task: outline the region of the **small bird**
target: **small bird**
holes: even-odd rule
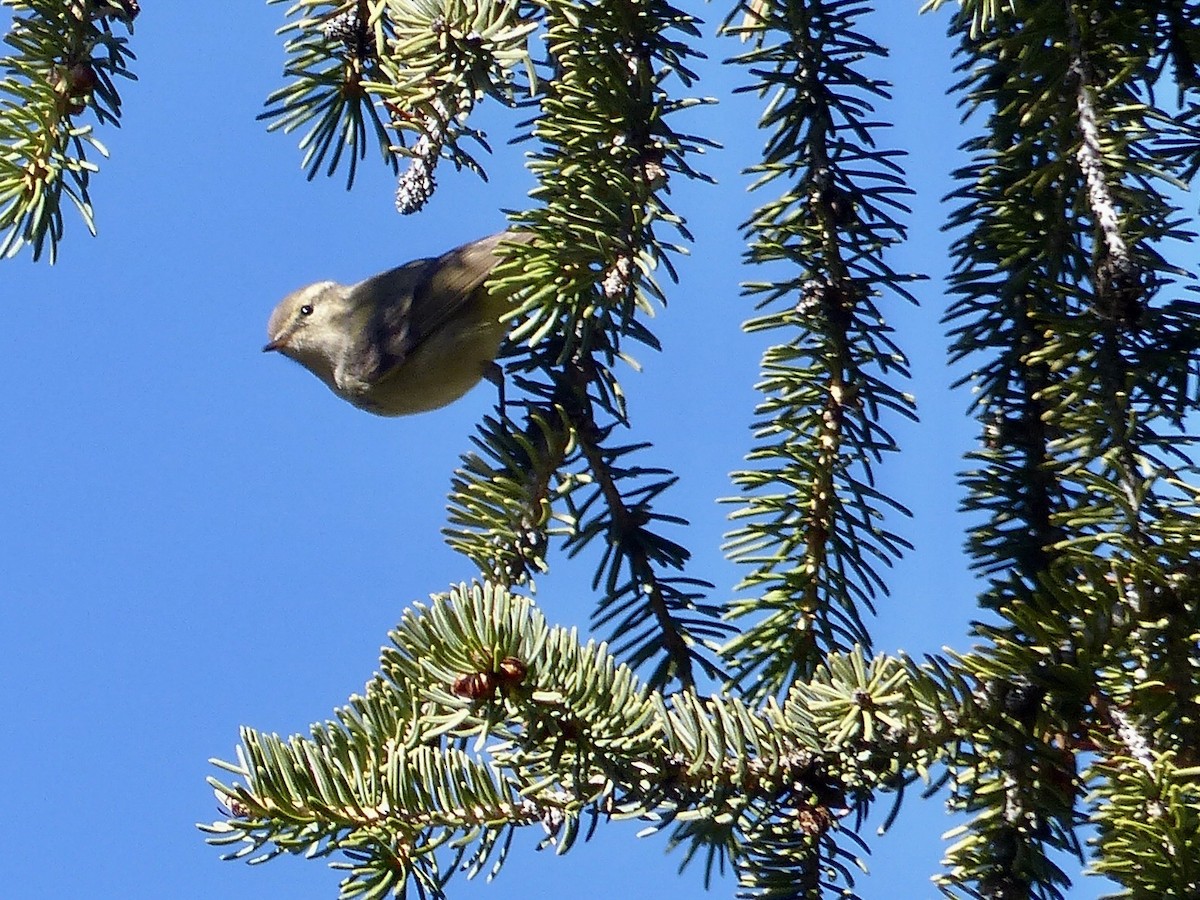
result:
[[[436,409],[457,400],[486,376],[499,375],[495,359],[508,326],[499,319],[509,307],[508,298],[488,289],[485,281],[502,258],[496,250],[502,242],[527,242],[531,235],[506,231],[460,246],[440,256],[415,260],[350,286],[324,280],[300,289],[285,297],[271,313],[264,352],[277,351],[307,367],[337,395],[361,409],[382,416],[400,416]]]

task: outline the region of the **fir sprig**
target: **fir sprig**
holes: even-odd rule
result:
[[[1121,717],[1133,722],[1150,698],[1135,682],[1194,676],[1180,665],[1195,629],[1185,615],[1168,626],[1155,602],[1173,597],[1163,575],[1190,568],[1195,557],[1194,524],[1200,509],[1183,414],[1196,408],[1195,355],[1200,325],[1193,302],[1163,297],[1185,273],[1162,255],[1169,241],[1193,238],[1179,224],[1166,193],[1179,176],[1184,158],[1159,157],[1155,146],[1188,123],[1153,104],[1154,4],[1072,4],[1055,7],[1021,4],[1023,28],[981,20],[965,7],[958,17],[968,105],[991,111],[986,134],[968,143],[977,160],[959,172],[961,205],[951,220],[965,232],[955,245],[953,356],[973,358],[983,447],[972,456],[980,466],[966,474],[968,511],[983,514],[968,547],[990,582],[982,600],[1007,621],[976,629],[989,643],[962,664],[1019,710],[1018,729],[987,722],[962,749],[955,772],[958,803],[976,816],[947,853],[946,892],[972,884],[982,891],[1060,898],[1070,882],[1052,852],[1083,853],[1078,836],[1085,787],[1104,797],[1117,786],[1102,782],[1120,768],[1103,763],[1081,772],[1080,751],[1126,754],[1112,724]],[[1145,734],[1151,751],[1167,752],[1193,731],[1195,691],[1184,687],[1171,704],[1156,703],[1158,723]],[[1104,815],[1105,843],[1131,840],[1139,824]]]
[[[28,245],[36,261],[44,252],[53,263],[65,228],[63,205],[74,205],[88,230],[95,234],[94,214],[89,193],[90,177],[98,168],[89,153],[107,157],[107,151],[84,118],[89,111],[100,124],[119,126],[121,103],[115,79],[134,78],[127,65],[133,58],[126,38],[114,33],[114,27],[131,33],[139,5],[133,0],[4,0],[15,12],[4,42],[12,52],[0,60],[0,232],[0,257],[11,257]]]
[[[841,823],[848,811],[920,755],[931,751],[904,661],[864,658],[858,652],[835,658],[806,689],[798,686],[786,703],[757,709],[728,697],[701,697],[691,691],[665,697],[647,686],[603,644],[581,643],[573,630],[550,626],[528,600],[495,586],[462,586],[406,611],[381,659],[381,673],[331,721],[314,727],[310,736],[283,738],[245,729],[235,763],[217,763],[233,781],[210,780],[229,816],[204,828],[213,844],[228,848],[228,859],[266,860],[282,852],[333,857],[332,865],[347,871],[341,897],[403,895],[410,889],[439,898],[455,869],[497,871],[513,830],[540,826],[561,853],[583,835],[579,824],[595,816],[646,819],[655,831],[674,825],[670,846],[688,846],[688,858],[707,851],[741,865],[772,840],[778,842],[773,865],[815,868],[812,846],[824,843],[846,878],[851,855],[834,837],[853,833]],[[853,777],[838,761],[850,747],[858,756]],[[887,735],[886,743],[870,748],[868,734]],[[767,869],[749,865],[763,885]]]
[[[905,286],[914,277],[895,273],[884,259],[887,249],[905,235],[894,214],[908,212],[901,199],[907,193],[896,151],[877,148],[874,135],[884,125],[867,117],[874,101],[887,98],[886,86],[855,68],[864,56],[885,54],[884,48],[862,33],[858,20],[865,10],[857,2],[762,2],[740,4],[744,24],[728,28],[755,46],[734,60],[756,75],[749,89],[771,95],[760,125],[771,130],[762,162],[750,167],[758,190],[781,184],[782,194],[759,208],[745,226],[751,245],[746,259],[756,265],[787,263],[791,271],[779,281],[747,283],[746,290],[766,312],[749,321],[746,328],[779,334],[779,342],[765,353],[750,468],[731,476],[744,493],[731,517],[740,525],[727,539],[726,554],[752,568],[739,587],[752,593],[731,605],[731,618],[755,617],[725,649],[740,688],[757,697],[778,693],[797,678],[810,675],[827,651],[871,642],[864,617],[887,587],[877,567],[889,565],[909,545],[884,522],[905,507],[875,487],[875,466],[897,448],[886,428],[888,415],[914,419],[914,401],[896,382],[907,377],[906,357],[890,336],[877,297],[913,299]]]
[[[512,103],[516,70],[523,70],[531,84],[537,81],[527,46],[528,35],[536,26],[536,7],[513,0],[474,4],[465,0],[298,0],[287,11],[295,19],[285,25],[288,83],[271,94],[261,118],[270,122],[269,128],[287,133],[304,128],[302,164],[311,180],[323,167],[330,176],[345,164],[348,188],[373,140],[385,163],[399,173],[401,159],[410,159],[398,186],[397,207],[406,214],[420,210],[433,194],[439,159],[483,173],[479,161],[463,147],[463,138],[471,138],[487,146],[484,135],[465,124],[475,105],[488,95]]]
[[[605,544],[592,584],[599,593],[596,622],[610,633],[624,660],[652,667],[650,683],[694,685],[697,667],[716,672],[703,646],[726,633],[715,607],[702,601],[709,584],[682,574],[691,553],[664,531],[685,523],[657,508],[664,493],[675,481],[669,472],[634,461],[648,449],[643,442],[618,440],[627,423],[626,400],[614,364],[630,358],[631,344],[658,345],[643,319],[665,295],[652,276],[660,268],[672,273],[670,257],[656,230],[666,225],[687,238],[684,222],[666,205],[665,190],[672,176],[700,177],[687,160],[707,142],[676,130],[675,115],[703,101],[669,94],[672,85],[689,86],[694,76],[687,66],[697,26],[692,16],[664,2],[576,3],[544,2],[545,36],[555,76],[544,84],[532,135],[542,146],[530,155],[530,167],[539,179],[533,194],[544,206],[513,217],[517,227],[533,235],[498,268],[493,284],[515,295],[508,371],[525,396],[515,403],[527,411],[522,427],[504,418],[480,434],[486,457],[471,455],[457,473],[451,508],[484,510],[470,529],[452,528],[451,538],[489,571],[531,572],[524,544],[537,545],[536,530],[550,526],[564,535],[567,552],[577,553],[598,540]],[[537,445],[541,441],[558,461],[551,488],[540,475],[531,495],[526,471],[512,465],[534,457],[506,449],[518,443]],[[526,512],[534,495],[550,504],[531,517]],[[515,532],[511,525],[518,509],[523,523]],[[550,471],[540,460],[532,470]]]

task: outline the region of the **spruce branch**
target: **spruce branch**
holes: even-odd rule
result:
[[[15,13],[4,41],[13,52],[0,60],[0,234],[0,258],[13,256],[28,245],[35,261],[45,253],[52,264],[65,228],[62,206],[65,200],[76,208],[89,232],[95,233],[94,215],[88,190],[91,175],[98,170],[88,152],[108,156],[91,125],[80,121],[90,110],[98,123],[119,126],[121,100],[114,79],[134,77],[127,67],[133,56],[126,39],[114,33],[114,22],[131,34],[139,6],[134,0],[107,3],[100,0],[6,0]]]
[[[724,632],[713,622],[687,615],[697,609],[695,601],[703,596],[694,589],[712,587],[705,582],[661,576],[659,569],[680,568],[689,555],[683,547],[656,534],[648,526],[658,522],[681,524],[680,519],[653,512],[650,500],[676,482],[665,469],[630,469],[618,461],[635,447],[604,447],[606,436],[596,426],[596,412],[588,386],[601,383],[603,377],[592,358],[569,362],[565,376],[573,386],[566,412],[588,472],[603,502],[603,512],[584,522],[568,544],[568,550],[581,547],[602,528],[607,531],[608,548],[605,559],[607,607],[598,618],[598,625],[613,625],[613,634],[621,636],[616,653],[627,654],[635,667],[661,652],[663,659],[649,678],[652,685],[664,685],[676,679],[684,689],[694,689],[693,660],[702,664],[711,676],[719,671],[698,654],[692,645],[697,634],[718,637]],[[665,481],[623,492],[621,482],[641,477],[663,477]],[[599,586],[599,572],[592,586]]]
[[[530,602],[499,587],[461,585],[405,612],[381,658],[381,672],[330,721],[314,727],[310,736],[282,738],[245,729],[234,763],[215,762],[233,781],[210,780],[228,816],[203,828],[212,844],[228,848],[227,858],[261,862],[283,852],[327,857],[347,872],[341,896],[403,894],[410,887],[438,898],[456,870],[496,872],[515,831],[535,826],[559,852],[568,852],[586,819],[635,818],[650,822],[649,834],[674,825],[670,846],[687,846],[689,858],[709,850],[745,870],[746,889],[768,885],[770,872],[818,872],[821,884],[854,883],[847,865],[862,845],[842,820],[920,758],[935,759],[943,753],[923,727],[929,677],[903,660],[864,657],[857,651],[833,658],[809,685],[797,685],[785,703],[755,709],[733,697],[701,697],[691,690],[666,697],[645,685],[603,645],[580,643],[574,631],[550,626]]]
[[[301,164],[311,181],[328,161],[325,173],[332,175],[346,160],[348,188],[353,182],[359,161],[366,157],[368,139],[373,136],[384,161],[395,169],[397,164],[389,149],[390,143],[385,120],[366,87],[380,63],[380,52],[388,35],[386,20],[377,14],[382,3],[368,0],[299,0],[288,9],[288,15],[300,17],[280,27],[278,34],[288,36],[283,47],[289,56],[284,75],[292,80],[267,96],[266,109],[258,118],[268,122],[268,131],[279,130],[286,134],[306,127],[299,148],[305,152]]]
[[[1196,836],[1200,830],[1200,768],[1180,765],[1174,754],[1168,753],[1156,759],[1149,770],[1132,757],[1115,755],[1098,762],[1094,770],[1104,788],[1094,790],[1092,820],[1099,832],[1093,843],[1098,852],[1091,868],[1127,887],[1122,896],[1188,896],[1200,891],[1200,863]]]
[[[485,135],[464,125],[478,102],[488,95],[510,106],[515,98],[514,70],[523,66],[528,78],[527,92],[537,83],[534,65],[527,51],[527,39],[537,26],[535,7],[517,0],[424,2],[417,0],[388,0],[385,11],[395,36],[381,64],[381,78],[370,86],[391,113],[391,126],[401,140],[393,151],[409,157],[409,167],[401,174],[396,200],[397,210],[406,215],[421,210],[435,187],[434,169],[443,156],[459,168],[465,167],[484,175],[479,162],[461,146],[462,139],[470,137],[487,150]],[[410,132],[418,137],[411,151],[403,146],[403,137]]]
[[[443,531],[450,546],[468,557],[492,582],[509,586],[534,585],[534,576],[549,571],[545,556],[551,535],[571,535],[576,523],[561,511],[563,497],[573,491],[573,480],[566,467],[575,450],[564,410],[553,404],[528,401],[525,406],[524,426],[517,428],[506,418],[485,420],[473,440],[478,452],[464,455],[461,468],[456,471],[450,492],[448,525]]]
[[[750,89],[773,92],[760,124],[773,129],[761,163],[751,167],[757,190],[788,178],[782,196],[761,206],[745,227],[752,243],[747,259],[755,264],[786,262],[798,273],[785,281],[747,284],[745,292],[778,309],[747,322],[746,329],[779,331],[783,340],[765,353],[754,447],[747,459],[758,466],[731,476],[746,495],[730,518],[743,523],[727,537],[726,554],[754,568],[739,587],[755,594],[731,605],[730,619],[767,614],[744,629],[722,652],[735,668],[735,681],[753,696],[771,695],[812,672],[827,651],[870,644],[864,617],[886,586],[875,565],[889,565],[908,544],[881,524],[885,515],[905,508],[875,488],[874,466],[896,447],[881,418],[891,414],[914,419],[914,401],[889,380],[908,376],[906,358],[893,341],[874,298],[888,292],[912,301],[904,283],[913,278],[892,272],[883,255],[905,232],[892,213],[908,211],[898,198],[908,193],[894,151],[877,149],[873,134],[881,124],[864,120],[874,98],[887,98],[886,86],[861,74],[853,66],[864,55],[884,54],[883,48],[862,34],[857,19],[864,9],[846,1],[801,2],[743,3],[744,25],[732,30],[755,45],[735,60],[760,78]]]
[[[624,391],[613,367],[618,360],[629,360],[630,341],[657,348],[657,339],[642,321],[665,296],[651,274],[660,266],[673,276],[668,251],[654,229],[667,224],[686,237],[684,222],[667,207],[663,194],[672,175],[702,178],[685,160],[706,142],[674,130],[674,115],[703,101],[668,94],[673,83],[690,84],[688,39],[697,33],[692,17],[664,2],[577,3],[555,0],[541,5],[555,76],[544,82],[532,135],[542,143],[529,162],[540,182],[533,195],[543,207],[512,216],[514,227],[529,235],[496,271],[493,284],[515,296],[506,370],[523,395],[513,406],[525,409],[523,425],[506,416],[488,425],[457,475],[451,507],[467,511],[452,538],[502,580],[531,573],[526,547],[543,545],[552,526],[573,555],[598,538],[605,544],[592,585],[601,590],[595,621],[612,632],[619,654],[634,665],[653,665],[650,683],[695,685],[695,665],[716,671],[702,653],[703,642],[726,635],[715,608],[701,602],[707,583],[680,575],[690,553],[659,530],[685,523],[658,510],[657,502],[674,481],[668,472],[632,462],[647,446],[614,440],[618,429],[628,425]],[[469,526],[465,519],[486,507],[485,519]],[[516,513],[537,504],[537,514]],[[517,443],[532,449],[512,452]]]
[[[984,727],[975,732],[955,763],[956,803],[976,816],[947,853],[946,891],[973,883],[982,891],[1058,898],[1070,882],[1050,852],[1083,853],[1077,834],[1086,784],[1102,797],[1117,787],[1099,767],[1078,773],[1078,752],[1117,743],[1128,754],[1134,736],[1111,716],[1115,708],[1131,723],[1148,696],[1131,675],[1177,669],[1187,624],[1164,641],[1161,617],[1147,615],[1150,599],[1164,596],[1163,572],[1186,567],[1196,550],[1180,529],[1196,516],[1195,468],[1185,452],[1179,411],[1195,404],[1182,377],[1199,322],[1190,304],[1154,299],[1184,272],[1165,260],[1159,247],[1186,234],[1174,224],[1163,187],[1172,183],[1175,161],[1152,158],[1159,122],[1171,129],[1172,115],[1150,105],[1146,76],[1153,47],[1142,39],[1154,12],[1134,2],[1112,8],[1077,2],[1030,10],[1024,30],[990,26],[980,34],[965,8],[958,18],[970,106],[991,106],[988,136],[969,143],[979,161],[959,172],[966,202],[951,219],[967,233],[955,246],[953,355],[995,354],[975,367],[984,447],[972,456],[983,465],[965,476],[968,509],[986,514],[971,536],[970,551],[992,580],[982,600],[1007,621],[975,629],[989,644],[964,661],[981,682],[1002,687],[1003,697],[1036,697],[1019,729]],[[1144,740],[1157,750],[1175,746],[1191,715],[1185,695]]]
[[[512,104],[515,68],[522,67],[535,80],[525,41],[537,22],[528,20],[519,0],[445,0],[297,0],[287,11],[294,19],[279,31],[290,35],[284,46],[290,58],[284,73],[291,81],[271,94],[260,118],[270,122],[268,128],[288,133],[304,127],[302,164],[311,180],[324,167],[330,176],[346,161],[347,187],[351,186],[372,136],[385,163],[398,173],[402,157],[411,159],[396,192],[400,212],[415,212],[429,200],[435,187],[435,168],[442,157],[483,174],[479,163],[461,144],[468,137],[487,148],[486,137],[465,124],[473,108],[487,96]],[[417,140],[411,149],[405,143],[411,135]]]

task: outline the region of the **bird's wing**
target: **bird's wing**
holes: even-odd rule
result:
[[[353,290],[373,299],[374,312],[366,326],[363,345],[355,357],[363,363],[352,374],[366,384],[375,384],[402,364],[425,339],[463,312],[475,290],[483,284],[499,260],[494,251],[500,241],[514,237],[504,231],[451,250],[439,257],[420,259],[384,273],[355,286]]]
[[[402,363],[410,354],[414,345],[410,312],[413,302],[415,286],[422,277],[422,272],[435,261],[431,258],[416,260],[363,281],[350,289],[350,297],[354,302],[351,315],[355,321],[347,326],[357,334],[345,359],[339,382],[357,385],[360,390],[371,386]]]

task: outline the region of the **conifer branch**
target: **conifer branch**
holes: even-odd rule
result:
[[[63,205],[66,200],[75,207],[90,233],[95,233],[94,215],[89,193],[90,177],[97,169],[88,152],[107,157],[107,150],[81,118],[91,111],[98,123],[119,126],[121,101],[114,79],[134,77],[127,66],[133,58],[127,39],[114,34],[114,24],[131,33],[140,6],[133,0],[7,0],[15,12],[4,42],[15,52],[0,59],[0,231],[0,258],[13,256],[28,245],[36,261],[45,251],[51,264],[56,260],[58,243],[64,232]]]
[[[886,587],[874,565],[889,565],[908,543],[881,524],[885,515],[905,508],[875,489],[874,465],[896,447],[881,418],[889,413],[914,418],[914,401],[888,380],[907,376],[905,356],[892,341],[874,297],[890,292],[911,301],[904,284],[912,278],[893,272],[883,258],[887,248],[902,238],[904,229],[891,213],[908,211],[897,198],[908,193],[893,151],[876,149],[873,133],[881,124],[863,120],[873,98],[887,98],[886,86],[859,73],[852,64],[862,56],[886,52],[858,29],[861,8],[844,0],[769,2],[743,4],[744,24],[733,31],[755,42],[755,48],[736,59],[761,77],[757,90],[775,89],[761,125],[774,128],[762,163],[751,167],[760,189],[780,179],[790,179],[781,197],[762,206],[745,226],[752,240],[749,261],[759,264],[787,261],[798,274],[785,281],[747,284],[746,291],[782,308],[749,321],[748,330],[779,330],[783,340],[765,353],[755,445],[748,458],[757,468],[733,473],[733,481],[747,494],[731,517],[744,523],[727,538],[726,554],[754,568],[739,587],[755,594],[732,605],[729,617],[762,616],[724,648],[740,688],[762,698],[811,673],[828,650],[870,645],[864,616]]]
[[[204,828],[212,844],[228,848],[228,858],[261,861],[282,853],[332,857],[334,866],[348,870],[342,896],[416,888],[439,898],[454,870],[481,871],[517,829],[541,826],[560,853],[570,850],[586,817],[644,818],[655,832],[674,825],[670,845],[727,856],[741,870],[746,890],[777,890],[782,879],[828,887],[854,881],[846,865],[861,844],[842,820],[920,761],[932,762],[945,755],[926,729],[932,679],[900,660],[852,653],[834,657],[808,683],[795,685],[786,702],[755,709],[732,697],[701,697],[691,690],[664,697],[643,684],[602,645],[581,644],[572,630],[550,626],[529,601],[494,586],[462,586],[407,611],[383,653],[380,674],[331,721],[314,727],[311,736],[282,738],[245,729],[235,763],[217,763],[234,781],[210,780],[228,816]]]
[[[958,195],[969,200],[954,217],[970,234],[956,245],[955,302],[955,354],[996,352],[994,359],[978,366],[985,448],[974,455],[985,467],[967,475],[969,509],[988,512],[988,519],[972,534],[971,551],[992,581],[982,601],[1007,619],[1005,626],[976,626],[991,645],[963,661],[997,696],[996,713],[1017,719],[1017,729],[987,719],[957,760],[958,802],[976,816],[949,853],[944,885],[977,883],[979,891],[1057,896],[1069,882],[1050,850],[1083,854],[1075,829],[1083,818],[1083,786],[1106,767],[1078,772],[1077,752],[1131,738],[1111,717],[1112,709],[1137,709],[1132,672],[1160,670],[1180,650],[1146,609],[1162,592],[1162,575],[1194,553],[1190,539],[1178,544],[1177,515],[1195,519],[1196,489],[1185,485],[1195,470],[1179,449],[1177,409],[1190,404],[1176,373],[1189,365],[1176,352],[1195,341],[1196,311],[1174,301],[1153,306],[1154,295],[1182,273],[1159,256],[1158,245],[1184,235],[1169,226],[1168,204],[1146,172],[1169,182],[1171,165],[1151,161],[1155,124],[1171,117],[1144,102],[1149,48],[1135,36],[1154,13],[1136,2],[1102,10],[1089,3],[1070,2],[1060,8],[1038,7],[1018,33],[999,26],[969,38],[966,9],[959,18],[972,105],[992,104],[989,138],[971,142],[982,163],[958,173],[972,183]],[[1186,714],[1151,740],[1173,747]],[[1166,352],[1146,354],[1156,341]]]
[[[476,531],[496,543],[492,550],[471,549],[474,560],[493,554],[507,562],[485,566],[503,580],[505,565],[520,571],[518,544],[538,541],[535,530],[554,526],[573,555],[599,537],[605,544],[592,585],[600,590],[595,622],[611,630],[619,653],[635,665],[652,664],[651,684],[695,684],[694,665],[717,671],[700,652],[704,639],[727,635],[714,608],[700,602],[708,583],[662,571],[683,569],[690,553],[653,527],[682,525],[682,519],[658,511],[655,504],[675,480],[667,471],[630,463],[646,445],[615,443],[614,434],[628,423],[624,393],[613,366],[628,357],[630,341],[658,347],[641,316],[665,297],[650,273],[661,267],[672,273],[668,250],[654,230],[665,224],[688,236],[682,220],[665,205],[664,189],[673,175],[702,178],[686,160],[706,142],[674,130],[674,115],[702,101],[667,94],[673,80],[689,85],[687,38],[696,33],[692,17],[664,2],[582,3],[546,0],[542,14],[555,75],[544,82],[532,134],[542,143],[529,164],[540,180],[534,195],[542,207],[513,216],[514,226],[530,236],[497,270],[493,284],[515,296],[507,371],[524,394],[515,404],[541,423],[555,462],[553,491],[538,490],[539,514],[521,520],[535,529],[504,532],[525,501],[512,494],[501,504],[496,483],[517,485],[524,478],[517,467],[480,466],[473,455],[460,470],[452,507],[510,509],[503,517],[491,513]],[[522,464],[523,456],[502,449],[520,439],[507,417],[481,436],[486,455]],[[454,536],[465,548],[475,540],[457,529]],[[551,470],[539,461],[542,482]]]

